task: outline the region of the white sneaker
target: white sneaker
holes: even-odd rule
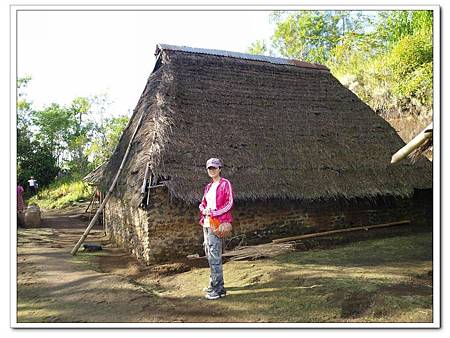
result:
[[[216,293],[218,292],[213,291],[211,292],[206,294],[205,297],[205,298],[209,300],[213,300],[221,298],[220,294]]]

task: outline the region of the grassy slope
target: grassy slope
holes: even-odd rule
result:
[[[202,299],[203,294],[200,289],[208,283],[209,269],[205,268],[193,270],[173,276],[155,279],[148,276],[139,282],[157,292],[159,296],[179,299],[186,307],[204,303],[212,314],[204,321],[221,322],[346,322],[432,322],[432,233],[423,233],[392,238],[363,241],[329,250],[314,250],[307,252],[296,252],[270,259],[250,262],[229,262],[224,265],[225,283],[228,290],[228,297],[211,303]]]
[[[58,209],[73,205],[75,203],[90,200],[92,193],[92,187],[86,184],[80,179],[68,179],[59,180],[51,184],[49,187],[39,191],[37,195],[30,198],[27,202],[28,205],[34,204],[38,205],[42,209]]]

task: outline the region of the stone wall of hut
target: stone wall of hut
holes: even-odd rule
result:
[[[228,241],[229,246],[240,244],[254,244],[266,242],[278,238],[343,228],[378,224],[406,220],[410,220],[414,227],[432,227],[432,191],[416,192],[414,198],[404,199],[385,198],[373,200],[334,201],[310,203],[295,201],[273,200],[265,202],[237,202],[233,211],[234,218],[232,240]],[[190,254],[202,254],[202,229],[198,222],[199,216],[197,206],[187,205],[181,201],[170,198],[166,189],[158,188],[152,191],[150,208],[146,211],[139,209],[132,209],[122,201],[112,198],[105,212],[107,228],[118,245],[126,248],[145,263],[162,262],[185,257]]]
[[[126,249],[139,259],[146,261],[149,252],[148,247],[148,238],[149,240],[148,229],[147,212],[139,208],[132,206],[121,199],[111,196],[106,205],[104,211],[104,216],[105,228],[112,241],[116,243],[118,246]]]
[[[106,231],[117,245],[126,249],[138,258],[148,264],[161,261],[168,261],[174,258],[184,257],[189,254],[197,253],[202,246],[203,238],[202,229],[198,222],[198,207],[189,207],[183,202],[171,199],[164,188],[157,188],[151,191],[150,206],[147,211],[140,208],[132,208],[127,202],[114,197],[110,198],[105,209],[105,217]]]
[[[428,192],[418,192],[413,198],[405,199],[397,199],[388,197],[370,200],[334,201],[322,201],[314,203],[308,202],[297,202],[275,201],[255,203],[242,203],[235,211],[235,219],[234,230],[244,238],[244,242],[248,244],[255,244],[269,241],[273,239],[332,230],[410,220],[413,227],[432,227],[432,194]]]

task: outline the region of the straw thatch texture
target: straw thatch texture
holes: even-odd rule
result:
[[[146,114],[136,137],[123,173],[119,181],[116,194],[137,206],[146,162],[150,161],[152,171],[156,175],[172,177],[166,184],[171,196],[193,203],[200,201],[203,185],[209,181],[204,166],[209,157],[219,157],[226,163],[222,174],[233,182],[236,200],[281,198],[296,199],[351,199],[357,197],[369,198],[385,195],[410,196],[415,188],[432,188],[432,172],[430,163],[424,159],[419,160],[414,167],[408,163],[390,166],[390,155],[405,144],[393,128],[332,76],[327,70],[181,51],[162,49],[159,54],[158,67],[152,74],[115,152],[105,168],[102,182],[106,187],[116,172],[140,114]]]
[[[94,169],[94,170],[84,177],[83,176],[83,180],[89,184],[94,185],[99,185],[101,182],[107,162],[106,162]]]

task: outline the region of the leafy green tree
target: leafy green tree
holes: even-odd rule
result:
[[[264,40],[258,40],[251,44],[251,45],[247,50],[248,53],[258,55],[267,55],[269,52],[269,48]]]
[[[433,19],[431,11],[390,11],[378,13],[372,32],[367,35],[373,44],[363,44],[364,48],[353,48],[349,46],[335,49],[335,61],[328,64],[335,76],[375,110],[385,117],[420,116],[426,119],[431,119],[433,93],[432,80],[433,46],[432,42],[433,38],[432,33]]]
[[[89,157],[91,162],[93,165],[92,169],[102,164],[107,161],[114,151],[119,141],[123,131],[127,125],[129,120],[129,116],[123,115],[122,116],[106,119],[102,128],[102,132],[97,134],[93,139],[91,144],[86,153]]]
[[[432,34],[433,16],[432,11],[422,10],[416,11],[398,10],[396,11],[382,11],[378,13],[378,17],[376,29],[376,34],[379,40],[383,42],[386,49],[392,49],[399,41],[405,37],[417,34],[419,32],[427,32],[427,34]]]
[[[27,99],[25,90],[28,84],[31,80],[31,76],[27,76],[18,79],[16,84],[17,88],[17,100],[16,104],[17,112],[17,127],[23,130],[26,128],[29,122],[30,115],[32,111],[32,102],[28,101]]]
[[[17,80],[17,87],[18,95],[16,104],[17,110],[17,160],[17,176],[18,182],[26,186],[26,182],[31,175],[37,179],[40,186],[44,186],[49,183],[56,173],[58,169],[56,164],[56,160],[49,149],[34,138],[33,131],[31,127],[31,120],[34,112],[32,108],[32,102],[28,101],[26,94],[26,88],[31,79],[30,75]]]
[[[362,12],[340,11],[298,11],[294,12],[273,12],[272,19],[276,25],[276,28],[272,40],[273,47],[283,56],[311,62],[326,64],[333,55],[333,51],[338,45],[342,44],[345,37],[350,34],[355,37],[363,35],[367,22],[370,22],[370,16],[364,16]]]
[[[67,149],[71,159],[68,162],[68,166],[71,171],[78,174],[83,177],[89,170],[89,163],[87,154],[85,153],[93,133],[94,126],[92,122],[88,120],[92,103],[86,97],[77,97],[72,102],[68,109],[72,117],[73,124],[70,128],[70,136],[67,141]]]
[[[73,175],[77,177],[83,177],[91,168],[91,164],[89,160],[88,148],[96,132],[103,133],[96,125],[91,100],[84,97],[77,97],[67,106],[53,103],[32,114],[32,120],[37,129],[35,136],[38,141],[49,149],[57,160],[58,166],[66,169]]]
[[[25,77],[17,81],[18,92],[17,107],[17,164],[19,179],[24,182],[33,174],[42,186],[49,184],[62,169],[66,170],[71,179],[83,177],[91,170],[108,159],[115,148],[124,129],[130,117],[124,115],[114,118],[108,118],[104,117],[110,103],[106,94],[89,98],[83,97],[77,97],[68,105],[52,103],[39,110],[32,109],[32,103],[26,99],[26,87],[32,77]]]
[[[19,128],[18,133],[17,156],[17,173],[18,181],[25,185],[30,176],[34,176],[40,187],[50,184],[56,175],[59,169],[51,151],[45,145],[41,145],[37,140],[32,141],[28,138],[21,135],[21,131]]]
[[[41,110],[35,111],[32,116],[32,121],[38,130],[35,134],[36,139],[43,145],[51,151],[53,155],[57,160],[58,165],[61,165],[64,153],[67,150],[68,144],[72,135],[71,130],[76,121],[73,114],[69,109],[56,103],[52,103]]]

